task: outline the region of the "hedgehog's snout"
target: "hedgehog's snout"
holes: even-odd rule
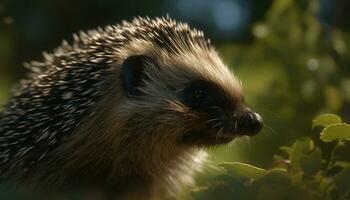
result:
[[[246,119],[246,123],[247,123],[246,127],[246,131],[242,133],[246,133],[248,135],[255,135],[260,132],[263,126],[263,120],[261,116],[257,113],[251,111],[247,116]]]
[[[246,135],[251,136],[255,135],[260,132],[263,127],[263,120],[261,116],[257,113],[254,112],[248,108],[245,109],[245,110],[238,114],[235,113],[231,118],[230,121],[230,128],[233,132],[238,134],[241,135]]]

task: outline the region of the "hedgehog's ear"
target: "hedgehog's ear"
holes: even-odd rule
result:
[[[147,63],[151,62],[151,61],[150,57],[143,55],[132,55],[125,59],[123,63],[122,64],[122,69],[121,73],[122,79],[122,84],[124,88],[130,95],[134,95],[136,96],[140,95],[141,91],[140,92],[140,87],[141,85],[142,87],[143,81],[146,77],[145,70],[146,65],[147,67]]]

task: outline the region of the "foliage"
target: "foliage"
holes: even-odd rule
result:
[[[316,0],[307,1],[299,0],[275,0],[266,14],[264,19],[255,23],[252,27],[251,31],[254,37],[252,42],[240,44],[225,43],[220,45],[219,50],[224,59],[242,81],[247,103],[255,111],[262,115],[266,126],[262,133],[253,138],[248,142],[237,141],[232,143],[228,151],[226,146],[215,150],[212,156],[215,162],[231,161],[248,162],[260,166],[266,167],[273,161],[273,156],[280,146],[288,144],[302,136],[307,136],[309,131],[309,122],[317,115],[323,113],[337,113],[349,121],[350,93],[350,56],[349,52],[350,40],[350,34],[325,24],[318,19],[320,2]]]
[[[308,137],[300,137],[290,146],[280,146],[280,154],[274,156],[274,161],[271,167],[267,169],[263,169],[250,165],[236,162],[219,164],[225,171],[221,174],[214,177],[210,183],[204,187],[192,193],[193,199],[220,199],[279,200],[293,200],[297,199],[304,200],[322,199],[327,200],[344,200],[350,198],[350,187],[349,183],[350,177],[350,162],[347,160],[342,160],[338,149],[350,145],[347,141],[350,133],[349,124],[342,122],[338,115],[325,114],[317,117],[313,120],[312,127],[316,128],[321,126],[323,128],[318,139],[324,143],[334,142],[331,155],[327,158],[323,155],[323,149],[319,146],[315,145],[315,141]]]
[[[232,161],[221,166],[227,171],[209,179],[204,186],[193,193],[193,199],[267,199],[271,200],[286,199],[350,199],[349,192],[350,186],[345,182],[349,180],[350,155],[350,146],[348,142],[350,135],[350,128],[348,124],[343,122],[339,116],[332,114],[322,115],[314,118],[310,135],[310,122],[316,114],[329,112],[341,114],[347,120],[349,116],[350,88],[349,72],[350,60],[349,48],[350,42],[350,34],[333,27],[329,27],[318,20],[319,1],[278,0],[274,1],[264,20],[255,24],[252,28],[252,32],[255,38],[253,43],[239,45],[225,44],[221,46],[220,51],[242,80],[247,97],[247,102],[262,115],[267,125],[263,133],[253,138],[250,143],[244,144],[234,141],[229,151],[226,146],[213,153],[214,162]],[[251,166],[240,163],[251,163]],[[238,168],[248,166],[243,169]]]

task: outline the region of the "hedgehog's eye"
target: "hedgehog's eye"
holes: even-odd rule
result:
[[[204,92],[202,88],[196,88],[193,92],[193,94],[192,94],[195,99],[202,99],[204,96]]]
[[[208,107],[208,104],[210,104],[210,97],[212,93],[208,88],[206,83],[202,81],[194,81],[187,85],[181,93],[181,98],[183,103],[187,106],[193,109],[197,110],[201,110],[206,107]]]
[[[220,88],[215,85],[215,84],[208,81],[202,80],[196,80],[191,82],[182,90],[180,94],[181,102],[188,107],[194,110],[207,112],[211,112],[210,108],[215,107],[220,107],[225,106],[227,101],[224,92],[221,91]]]

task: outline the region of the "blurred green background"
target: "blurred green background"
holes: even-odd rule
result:
[[[23,66],[23,62],[42,59],[41,52],[51,50],[59,45],[64,38],[72,42],[72,33],[121,22],[123,20],[130,20],[136,16],[160,16],[168,14],[173,18],[187,22],[193,26],[202,29],[213,42],[225,61],[242,81],[249,105],[264,117],[266,125],[262,133],[249,140],[244,138],[225,146],[213,149],[210,157],[213,162],[230,161],[240,161],[266,168],[273,164],[273,156],[281,145],[289,145],[297,138],[303,135],[318,137],[316,132],[311,130],[310,125],[313,117],[322,113],[337,113],[346,121],[350,122],[350,34],[346,31],[350,30],[350,2],[346,0],[184,0],[149,0],[145,1],[127,0],[77,0],[73,1],[63,0],[37,0],[33,1],[19,0],[0,0],[0,104],[3,105],[9,97],[11,88],[19,79],[24,77],[26,70]]]

